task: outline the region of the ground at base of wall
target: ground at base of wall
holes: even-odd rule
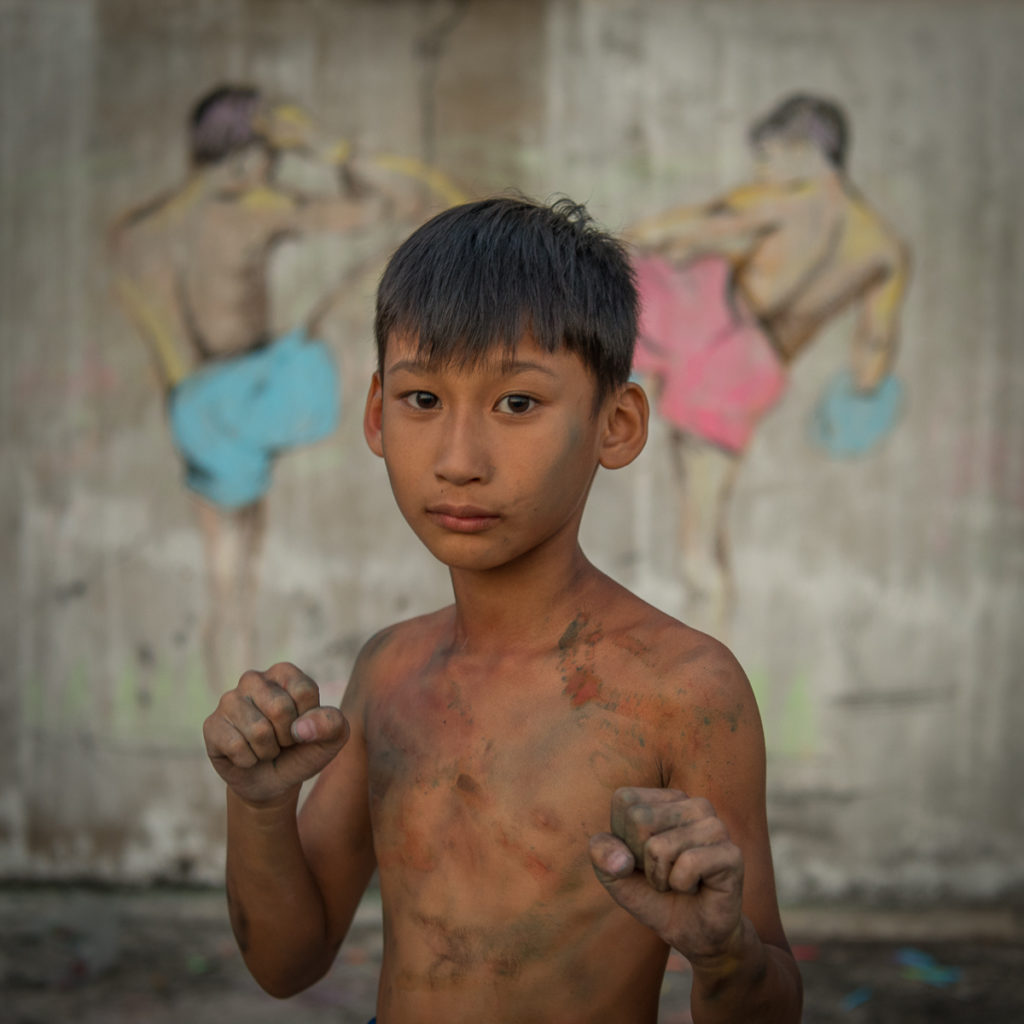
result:
[[[242,1020],[252,1024],[364,1024],[372,1014],[382,942],[377,894],[370,892],[357,914],[352,933],[330,974],[317,986],[283,1004],[264,994],[248,976],[228,927],[223,893],[207,890],[111,890],[73,887],[0,887],[0,1024],[136,1024],[223,1024]],[[997,1024],[1024,1022],[1024,989],[1019,983],[1020,964],[1024,963],[1024,934],[980,940],[968,925],[958,938],[947,911],[941,942],[921,941],[920,928],[903,942],[890,926],[877,930],[885,939],[872,939],[861,918],[854,935],[836,934],[835,914],[801,911],[788,926],[806,988],[804,1024],[939,1024],[969,1020]],[[673,954],[665,980],[659,1024],[688,1023],[689,971],[684,959]]]

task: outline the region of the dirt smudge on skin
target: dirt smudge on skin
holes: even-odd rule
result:
[[[558,922],[537,912],[530,912],[493,928],[468,927],[455,924],[441,916],[416,913],[415,918],[422,931],[424,942],[434,955],[425,977],[426,984],[433,990],[457,987],[469,975],[484,969],[501,978],[516,978],[526,965],[550,956],[552,939],[558,933]]]
[[[696,710],[694,718],[699,716],[701,725],[708,729],[725,726],[732,733],[736,733],[743,722],[743,705],[738,705],[733,709],[705,708]]]
[[[534,824],[543,830],[557,832],[562,829],[562,823],[560,818],[554,809],[543,808],[538,808],[532,812],[531,818]]]
[[[558,648],[563,658],[573,653],[581,643],[592,650],[603,638],[603,631],[599,625],[584,633],[590,623],[589,615],[581,614],[573,619],[558,641]]]
[[[480,954],[472,940],[468,929],[450,926],[442,917],[419,914],[417,918],[426,933],[425,937],[427,945],[436,956],[427,973],[428,983],[432,989],[445,988],[459,983],[469,971],[479,964]]]
[[[540,880],[548,877],[552,874],[554,869],[547,863],[534,853],[528,851],[524,858],[524,863],[527,870],[533,878]]]
[[[601,680],[587,668],[578,665],[573,672],[563,677],[565,681],[564,693],[569,697],[574,708],[581,707],[590,701],[599,699],[601,695]]]
[[[581,627],[587,620],[576,618],[568,626],[561,637],[558,642],[558,647],[561,652],[571,651],[575,646],[578,640]]]
[[[574,709],[579,709],[591,701],[599,700],[602,695],[602,681],[593,668],[596,648],[604,636],[600,626],[590,627],[589,616],[579,615],[573,619],[560,638],[558,644],[559,655],[558,660],[564,686],[563,693],[569,698]]]
[[[458,777],[456,781],[456,787],[462,792],[470,796],[479,797],[481,793],[481,787],[472,777],[462,772]]]

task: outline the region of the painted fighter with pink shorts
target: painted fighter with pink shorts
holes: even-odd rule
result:
[[[784,394],[787,365],[834,315],[854,304],[858,309],[848,381],[850,392],[867,400],[886,384],[896,349],[898,321],[909,272],[908,248],[856,190],[844,172],[848,125],[841,109],[830,101],[798,94],[784,101],[749,129],[757,169],[754,180],[709,203],[678,208],[637,223],[625,234],[637,248],[635,264],[642,308],[634,370],[652,382],[658,410],[669,426],[677,470],[681,567],[689,604],[687,621],[722,638],[729,631],[734,601],[727,527],[729,497],[741,459],[759,422]]]

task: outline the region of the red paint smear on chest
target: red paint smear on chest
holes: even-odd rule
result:
[[[571,698],[572,706],[578,708],[586,703],[599,697],[601,688],[600,680],[594,674],[583,668],[577,668],[572,676],[568,678],[563,692]]]
[[[527,853],[524,858],[524,862],[527,870],[534,878],[540,880],[550,875],[554,871],[552,867],[535,854],[531,853]]]

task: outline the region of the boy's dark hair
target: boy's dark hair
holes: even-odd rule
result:
[[[375,329],[379,368],[383,370],[387,339],[396,334],[417,339],[420,354],[430,363],[472,365],[498,346],[509,356],[527,331],[546,352],[564,348],[579,355],[596,380],[598,402],[629,378],[637,328],[638,303],[634,274],[622,243],[596,226],[583,206],[563,197],[549,206],[518,196],[500,196],[449,208],[417,229],[392,255],[378,289]]]
[[[194,106],[189,119],[189,136],[193,166],[203,166],[218,163],[234,152],[264,141],[255,126],[255,118],[262,101],[259,90],[248,86],[221,85],[203,96]]]
[[[749,140],[754,146],[771,137],[781,138],[791,141],[808,141],[815,145],[832,165],[839,169],[844,169],[849,139],[849,130],[846,115],[836,103],[823,98],[807,94],[795,94],[785,99],[766,115],[754,122],[749,131]]]

